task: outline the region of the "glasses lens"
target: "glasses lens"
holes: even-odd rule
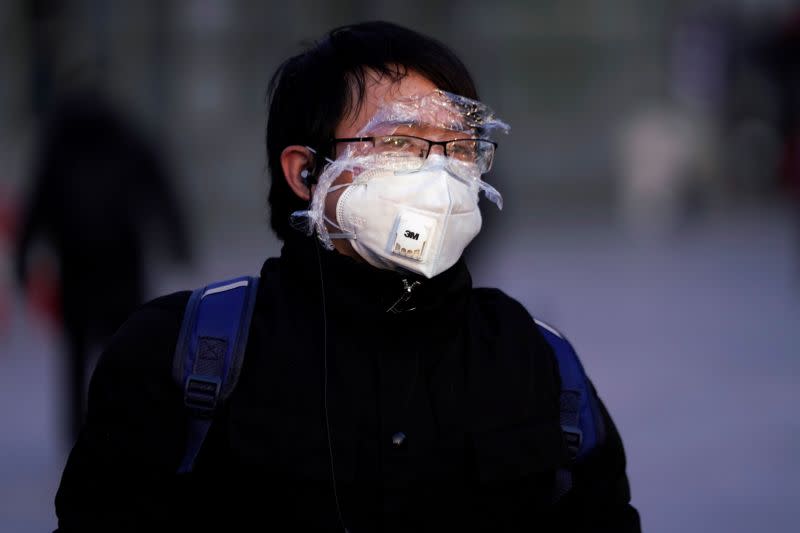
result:
[[[494,153],[494,145],[488,141],[477,139],[460,139],[449,142],[447,146],[447,154],[451,158],[462,163],[476,165],[481,173],[490,171]]]
[[[389,167],[395,170],[408,171],[412,171],[417,170],[423,166],[426,157],[429,150],[429,145],[427,141],[413,137],[398,135],[386,136],[375,137],[372,152],[377,158]]]
[[[429,146],[428,142],[423,139],[418,139],[414,137],[394,135],[396,136],[389,136],[375,137],[374,153],[385,153],[398,156],[424,158],[427,154]]]

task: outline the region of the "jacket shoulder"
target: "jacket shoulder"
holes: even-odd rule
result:
[[[484,320],[488,320],[495,327],[515,327],[524,326],[529,328],[535,326],[534,319],[525,307],[518,301],[501,290],[496,288],[475,288],[472,292],[475,309]],[[499,322],[505,322],[505,326]]]
[[[88,410],[84,425],[65,466],[55,501],[60,530],[69,531],[101,529],[89,526],[92,522],[125,515],[136,521],[135,513],[129,514],[135,501],[138,505],[152,495],[164,496],[161,487],[170,487],[166,475],[175,471],[184,446],[185,416],[179,387],[173,383],[171,375],[172,357],[189,292],[180,292],[158,298],[144,304],[134,311],[108,342],[93,373],[89,389]],[[159,480],[159,487],[152,487],[153,480]]]
[[[528,364],[537,370],[539,377],[557,384],[558,380],[552,349],[541,333],[537,322],[521,303],[501,290],[494,288],[477,288],[473,290],[472,307],[472,324],[485,344],[489,346],[492,357],[499,357],[507,360],[518,359],[517,364]]]
[[[569,344],[567,337],[553,325],[533,315],[518,301],[497,288],[475,288],[473,292],[477,305],[482,311],[484,315],[494,315],[506,320],[512,320],[517,327],[522,323],[539,331],[546,331]]]
[[[191,293],[190,291],[181,291],[156,298],[142,305],[130,315],[108,342],[98,364],[95,374],[103,376],[110,372],[116,374],[120,372],[143,376],[160,375],[169,378],[171,374],[172,358],[183,318],[185,308]]]

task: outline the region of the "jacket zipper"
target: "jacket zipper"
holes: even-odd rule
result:
[[[387,312],[398,313],[415,310],[416,307],[406,308],[402,308],[402,305],[406,303],[410,299],[415,288],[416,288],[422,284],[418,281],[414,281],[410,284],[407,279],[403,277],[402,281],[403,283],[403,292],[399,298],[387,309]]]

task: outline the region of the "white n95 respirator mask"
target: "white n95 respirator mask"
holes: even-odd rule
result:
[[[355,176],[353,182],[336,187],[347,187],[338,200],[336,208],[336,225],[349,239],[355,251],[368,263],[378,268],[397,270],[404,269],[431,278],[446,270],[456,263],[466,247],[481,230],[482,220],[478,204],[478,176],[474,179],[458,177],[449,170],[447,158],[431,153],[422,169],[410,172],[389,168],[374,168],[365,170]]]

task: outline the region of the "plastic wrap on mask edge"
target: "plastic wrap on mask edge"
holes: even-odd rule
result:
[[[394,99],[381,105],[373,116],[356,136],[365,136],[378,134],[390,135],[400,127],[431,127],[490,138],[495,131],[510,132],[510,126],[499,119],[491,108],[478,101],[437,89],[426,94]],[[396,169],[396,161],[389,162],[384,156],[366,155],[359,153],[357,146],[350,145],[340,157],[327,165],[318,179],[310,208],[305,211],[296,211],[291,216],[292,226],[310,235],[316,232],[319,239],[328,250],[334,248],[324,218],[325,199],[332,183],[341,173],[390,166]],[[480,179],[480,175],[465,175],[456,168],[449,168],[463,179],[474,179],[487,198],[502,209],[502,197],[496,189]]]
[[[345,172],[357,173],[358,171],[376,166],[375,158],[371,156],[354,156],[349,148],[345,153],[334,161],[329,161],[318,179],[309,210],[295,211],[291,217],[293,226],[310,235],[315,232],[323,245],[330,250],[334,248],[327,228],[324,212],[325,206],[325,200],[333,181]]]
[[[503,200],[501,194],[490,184],[482,180],[480,172],[471,165],[450,158],[446,169],[453,175],[459,179],[466,182],[472,182],[476,183],[487,199],[495,204],[501,211],[503,207]]]
[[[394,133],[397,128],[403,126],[426,126],[479,135],[484,138],[490,138],[495,131],[510,132],[510,126],[498,118],[492,109],[478,101],[437,89],[426,94],[393,99],[380,105],[375,114],[359,132],[357,136]]]
[[[324,214],[325,200],[334,181],[344,172],[353,172],[353,183],[358,183],[361,175],[368,176],[369,170],[390,168],[402,174],[403,169],[395,158],[390,158],[380,155],[354,155],[353,151],[348,149],[345,153],[336,160],[328,163],[318,179],[317,185],[313,195],[311,204],[308,210],[294,212],[291,217],[292,226],[310,235],[316,232],[318,239],[327,249],[333,249],[333,245],[328,231]],[[467,176],[455,176],[459,179],[476,184],[488,200],[496,204],[500,210],[503,206],[503,200],[501,194],[491,185],[480,179],[480,175],[471,174]],[[449,164],[444,167],[452,174],[455,169]]]
[[[494,187],[482,180],[478,180],[478,184],[481,191],[483,191],[485,197],[496,205],[501,211],[503,207],[503,202],[502,195]]]

